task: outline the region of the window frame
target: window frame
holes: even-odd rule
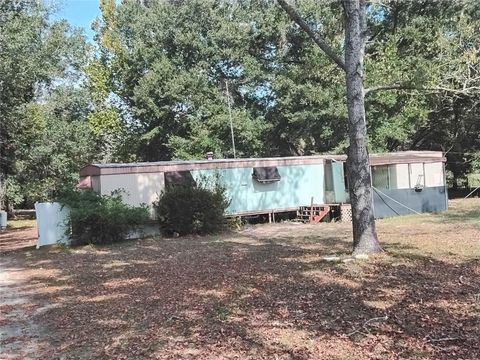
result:
[[[390,164],[373,165],[370,167],[371,177],[371,181],[372,187],[379,189],[393,190],[414,189],[422,189],[426,187],[426,180],[425,163],[414,162],[412,163]],[[403,164],[404,165],[408,165],[408,187],[398,187],[398,182],[394,188],[392,185],[392,178],[391,174],[393,171],[392,167]],[[381,187],[375,186],[375,171],[379,168],[386,168],[386,187]],[[418,174],[414,180],[412,175],[415,173]],[[421,176],[421,182],[418,181],[418,176]],[[415,169],[416,165],[418,165],[417,169]]]

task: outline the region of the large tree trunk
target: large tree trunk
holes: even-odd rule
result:
[[[345,49],[345,63],[328,44],[323,37],[312,29],[289,4],[286,0],[276,0],[292,20],[296,22],[339,67],[346,72],[347,100],[350,144],[347,161],[347,170],[350,187],[350,197],[352,208],[354,248],[354,254],[368,254],[382,251],[377,238],[373,208],[373,199],[367,145],[367,136],[365,118],[363,76],[363,54],[366,35],[366,13],[365,0],[343,0],[346,14]]]
[[[348,151],[347,170],[350,187],[350,200],[352,208],[353,234],[353,240],[354,254],[368,254],[382,251],[377,236],[374,216],[373,199],[367,144],[367,135],[365,117],[363,75],[363,57],[365,30],[366,26],[364,0],[345,0],[346,23],[345,52],[346,80],[350,146]]]

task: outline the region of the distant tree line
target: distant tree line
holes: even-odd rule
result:
[[[101,0],[101,16],[92,24],[96,34],[94,44],[88,42],[81,30],[72,28],[66,21],[52,21],[51,7],[35,0],[5,0],[0,3],[0,199],[4,207],[29,206],[35,201],[50,199],[77,181],[79,166],[92,161],[145,161],[204,158],[206,152],[213,151],[216,157],[232,157],[229,104],[238,157],[301,155],[320,153],[345,153],[348,143],[345,77],[315,43],[288,16],[274,0],[163,1],[125,0],[118,4],[113,0]],[[447,151],[448,168],[457,179],[465,178],[466,173],[480,169],[480,75],[479,71],[480,27],[480,3],[474,0],[454,1],[387,1],[367,3],[367,28],[364,64],[366,118],[371,152],[419,149]],[[296,0],[295,7],[311,28],[320,32],[334,49],[341,53],[344,46],[345,21],[342,3]]]

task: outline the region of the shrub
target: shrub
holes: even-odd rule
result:
[[[128,233],[149,220],[149,213],[148,208],[144,205],[137,207],[124,204],[122,200],[121,191],[115,191],[110,195],[102,195],[91,189],[84,189],[86,190],[73,191],[63,195],[58,201],[68,207],[70,211],[68,221],[72,239],[75,244],[82,244],[91,243],[95,244],[106,243],[110,243],[123,240]]]
[[[206,181],[199,183],[188,183],[180,185],[167,186],[164,191],[160,194],[158,201],[154,204],[161,229],[164,234],[169,234],[176,232],[181,235],[192,234],[206,234],[218,232],[223,229],[225,224],[224,213],[229,204],[224,187],[220,185],[218,176],[213,183]]]

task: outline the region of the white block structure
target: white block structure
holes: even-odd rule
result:
[[[38,231],[38,238],[36,248],[40,248],[42,246],[62,243],[65,244],[69,244],[70,239],[67,233],[68,228],[67,223],[69,212],[68,208],[58,203],[52,202],[54,203],[35,203],[36,218]]]

